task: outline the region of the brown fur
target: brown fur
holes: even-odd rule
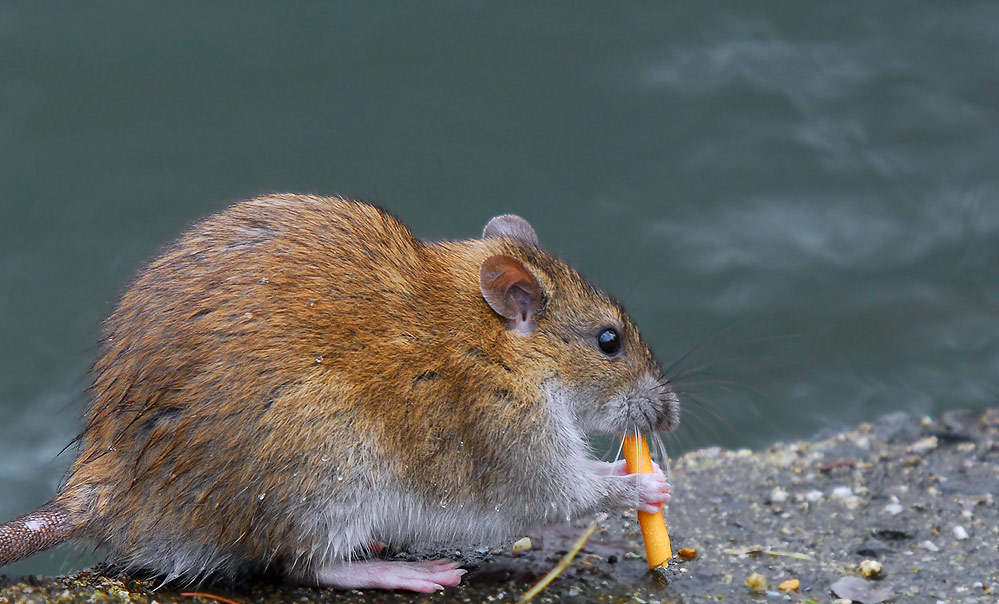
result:
[[[275,195],[243,202],[199,223],[140,271],[105,324],[80,453],[53,504],[73,518],[74,535],[107,546],[114,561],[190,578],[275,564],[304,570],[329,557],[330,503],[360,515],[380,500],[355,498],[355,493],[399,492],[432,506],[459,505],[478,514],[496,514],[496,503],[523,497],[524,511],[506,510],[515,526],[538,520],[537,502],[555,501],[550,473],[558,471],[559,441],[551,436],[557,425],[542,391],[547,382],[567,382],[593,400],[607,401],[644,375],[662,375],[637,330],[619,306],[545,251],[518,239],[494,238],[424,243],[392,216],[371,206],[347,200],[293,195]],[[510,335],[504,320],[484,302],[478,283],[480,265],[496,253],[514,256],[537,278],[542,290],[535,334]],[[579,405],[570,419],[589,431],[621,432],[640,422],[614,409]],[[609,359],[590,344],[598,328],[617,325],[625,343],[619,359]],[[672,428],[675,410],[663,409],[640,428]]]

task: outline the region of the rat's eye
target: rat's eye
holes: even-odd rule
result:
[[[621,339],[617,331],[612,328],[608,328],[601,331],[597,336],[597,343],[601,351],[608,355],[613,355],[619,351],[621,344]]]

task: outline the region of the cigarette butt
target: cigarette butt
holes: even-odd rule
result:
[[[638,510],[638,518],[645,545],[648,561],[651,569],[663,566],[672,558],[672,552],[664,516],[660,507],[660,511],[653,514]],[[653,473],[653,467],[648,444],[644,436],[625,436],[623,440],[623,450],[629,473]]]

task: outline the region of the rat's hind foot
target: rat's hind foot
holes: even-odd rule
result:
[[[427,593],[441,590],[446,586],[453,586],[459,584],[461,578],[467,571],[458,567],[458,563],[444,559],[414,562],[377,560],[368,560],[333,563],[319,569],[314,576],[317,585],[342,589],[400,589]]]

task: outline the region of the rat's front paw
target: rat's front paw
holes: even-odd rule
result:
[[[616,507],[627,507],[636,508],[644,512],[657,513],[661,510],[661,505],[670,501],[670,486],[667,482],[665,476],[659,466],[653,462],[653,473],[641,474],[629,474],[625,460],[606,462],[593,460],[591,464],[592,472],[598,476],[607,477],[618,486],[610,489],[613,494],[609,504]]]
[[[661,511],[661,505],[669,502],[671,498],[670,491],[670,486],[667,482],[665,476],[660,472],[655,473],[634,475],[638,483],[639,502],[638,507],[639,510],[650,513],[657,513]]]

